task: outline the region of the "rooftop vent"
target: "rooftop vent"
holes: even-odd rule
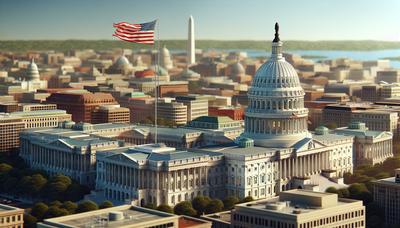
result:
[[[123,212],[115,211],[113,212],[109,212],[109,221],[119,221],[124,219],[124,215]]]

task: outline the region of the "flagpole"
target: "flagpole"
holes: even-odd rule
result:
[[[155,123],[155,136],[154,140],[156,145],[158,142],[158,97],[159,81],[158,83],[159,76],[158,78],[159,71],[160,57],[159,59],[160,53],[160,44],[159,31],[159,27],[158,23],[156,23],[157,41],[157,55],[155,60],[156,62],[155,71],[156,69],[155,76]],[[158,18],[156,21],[158,22]]]

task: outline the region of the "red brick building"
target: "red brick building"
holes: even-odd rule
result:
[[[244,118],[244,108],[241,106],[237,106],[233,107],[209,107],[209,115],[212,116],[227,116],[234,120],[243,120]]]
[[[112,95],[107,93],[81,93],[62,92],[58,93],[54,93],[49,96],[46,101],[48,103],[56,104],[58,109],[66,110],[70,114],[72,115],[72,120],[76,122],[85,122],[92,123],[92,113],[95,109],[101,105],[116,105],[118,104]]]

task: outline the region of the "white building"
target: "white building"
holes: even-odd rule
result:
[[[174,205],[182,201],[190,199],[199,194],[217,197],[235,195],[241,198],[251,196],[256,199],[270,198],[286,190],[294,188],[302,188],[323,191],[330,186],[340,187],[341,183],[339,178],[346,172],[353,172],[353,136],[335,135],[325,131],[312,134],[307,130],[307,118],[308,110],[303,106],[304,93],[295,70],[282,56],[282,45],[277,33],[273,42],[272,58],[259,68],[254,78],[253,85],[249,92],[250,105],[245,114],[245,131],[242,137],[238,138],[236,144],[212,146],[195,150],[180,151],[170,148],[154,145],[141,146],[133,148],[113,149],[103,153],[98,158],[97,190],[103,193],[106,198],[122,202],[128,200],[138,200],[142,204],[151,203],[158,204],[165,203]]]

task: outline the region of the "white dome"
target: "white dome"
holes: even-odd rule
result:
[[[115,63],[115,66],[120,69],[121,69],[126,66],[129,66],[130,64],[129,60],[123,55],[119,57]]]
[[[275,38],[272,44],[272,51],[271,58],[258,69],[253,79],[252,85],[248,92],[249,104],[245,113],[245,130],[243,137],[253,138],[255,146],[272,147],[291,147],[298,142],[303,139],[311,137],[307,127],[308,110],[304,106],[304,91],[301,86],[296,70],[282,57],[282,43],[279,39],[278,28],[276,25],[276,31]]]
[[[245,74],[245,70],[242,64],[238,61],[230,65],[230,75],[233,76],[240,76]]]
[[[252,85],[249,91],[248,96],[273,96],[277,97],[290,96],[304,96],[304,91],[302,88],[296,71],[290,63],[286,62],[283,57],[279,59],[272,58],[261,66],[257,71],[253,79]]]
[[[40,77],[37,65],[36,64],[34,61],[33,57],[30,63],[27,68],[27,78],[31,80],[39,80],[40,78]]]

